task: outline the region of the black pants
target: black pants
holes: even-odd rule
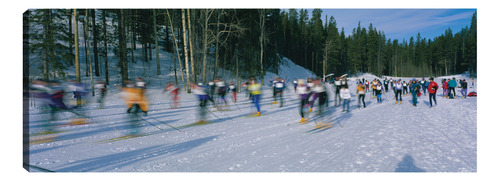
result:
[[[451,95],[451,91],[453,91],[453,97],[456,97],[455,87],[449,87],[448,90],[448,94]]]
[[[432,105],[432,100],[434,100],[434,101],[437,106],[436,97],[436,93],[433,94],[429,93],[429,100],[431,108],[433,104]]]
[[[319,112],[321,113],[322,109],[323,111],[324,106],[326,103],[328,97],[326,92],[320,92],[318,93],[319,103],[319,108],[320,108]]]
[[[398,94],[399,96],[399,101],[402,101],[402,90],[396,90],[396,92],[395,96],[396,94],[395,98],[396,96],[396,101],[398,101]]]
[[[304,99],[300,101],[300,105],[299,109],[301,117],[303,118],[304,117],[304,113],[303,109],[304,107],[307,103],[308,102],[307,99]]]
[[[358,106],[361,107],[359,106],[361,101],[362,101],[363,105],[363,109],[364,108],[366,107],[364,99],[365,99],[365,94],[359,94],[358,99]]]

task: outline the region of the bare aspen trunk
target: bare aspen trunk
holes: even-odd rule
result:
[[[189,37],[189,41],[191,65],[191,71],[193,75],[192,78],[194,82],[196,82],[196,78],[195,76],[196,74],[194,70],[195,70],[194,58],[193,57],[194,53],[193,52],[194,48],[192,42],[194,38],[194,34],[191,28],[190,13],[189,9],[187,9],[187,15],[188,25]]]
[[[74,34],[75,52],[75,61],[76,77],[76,81],[79,82],[81,81],[80,76],[80,69],[79,56],[78,39],[78,15],[76,9],[73,10],[74,22]]]
[[[93,77],[92,61],[90,57],[90,47],[86,48],[86,56],[88,64],[87,65],[88,70],[90,75],[91,81],[92,96],[96,95],[95,94],[94,88]],[[89,39],[88,25],[89,16],[88,15],[88,11],[86,8],[85,13],[86,18],[85,25],[85,30],[84,28],[86,38],[85,41],[86,46],[89,44],[88,39]]]
[[[205,12],[204,26],[204,34],[203,51],[203,72],[202,70],[203,78],[203,82],[206,83],[206,59],[207,55],[206,55],[208,40],[208,26],[209,14],[209,10],[207,9],[203,11]]]
[[[186,70],[186,77],[187,85],[189,85],[184,87],[187,87],[187,92],[190,93],[190,79],[189,64],[187,47],[187,43],[188,43],[186,39],[186,30],[185,23],[186,25],[185,10],[183,9],[181,10],[182,14],[182,22],[183,40],[183,45],[185,62]]]
[[[264,85],[264,77],[263,60],[264,47],[265,25],[265,11],[266,10],[262,9],[259,11],[260,17],[260,29],[261,33],[259,38],[260,44],[260,57],[261,75],[261,84]]]
[[[92,12],[92,23],[93,29],[92,27],[93,35],[93,44],[94,58],[95,74],[96,76],[100,76],[99,65],[98,49],[97,45],[98,35],[96,25],[96,20],[95,9],[93,9]]]
[[[175,45],[175,47],[179,63],[179,65],[181,72],[182,83],[184,84],[184,79],[183,75],[182,64],[181,59],[179,53],[177,42],[175,35],[175,33],[172,33]],[[168,10],[166,10],[167,16],[168,16],[172,31],[174,30],[173,26]],[[184,86],[184,91],[186,91],[186,86]]]

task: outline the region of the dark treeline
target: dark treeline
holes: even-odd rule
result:
[[[407,40],[392,40],[386,37],[383,30],[377,30],[372,24],[367,28],[361,27],[359,22],[357,28],[353,29],[349,36],[347,30],[337,27],[335,17],[326,17],[327,22],[322,22],[322,10],[318,9],[313,10],[311,19],[308,19],[308,11],[291,9],[281,12],[281,16],[283,31],[283,45],[280,53],[319,75],[331,73],[339,74],[365,72],[372,73],[378,76],[384,75],[395,76],[437,76],[461,73],[468,71],[472,74],[476,73],[477,20],[476,13],[472,15],[470,27],[465,27],[454,35],[450,28],[442,35],[433,39],[422,38],[419,34]]]
[[[287,57],[296,63],[311,70],[318,75],[333,73],[337,74],[367,72],[377,75],[404,76],[431,76],[447,75],[466,72],[476,73],[477,20],[475,12],[472,16],[470,27],[465,27],[459,32],[454,33],[449,29],[442,35],[433,39],[420,38],[420,34],[407,40],[392,40],[384,35],[383,30],[377,30],[372,24],[367,28],[359,26],[347,34],[343,28],[338,28],[334,17],[326,17],[327,23],[322,21],[322,10],[314,9],[310,18],[307,10],[253,9],[73,9],[36,9],[25,12],[29,17],[24,19],[29,28],[24,37],[29,43],[30,59],[29,66],[33,71],[29,75],[50,79],[65,78],[68,67],[76,65],[78,81],[81,71],[83,76],[105,77],[106,83],[110,83],[108,69],[119,69],[122,80],[130,79],[129,64],[140,61],[156,63],[156,75],[161,75],[174,70],[176,83],[205,82],[216,77],[240,77],[245,78],[250,76],[263,77],[266,71],[278,73],[283,57]],[[173,54],[176,58],[173,65],[163,65],[159,59],[157,47]],[[108,54],[112,52],[117,63],[108,64]],[[236,75],[223,75],[217,68],[229,70]],[[142,52],[138,55],[134,50]]]

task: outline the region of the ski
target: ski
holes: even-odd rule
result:
[[[201,120],[203,121],[198,121],[194,123],[189,124],[178,127],[181,128],[186,128],[196,126],[210,124],[214,123],[209,121],[205,121]]]
[[[54,135],[43,135],[45,136],[41,136],[34,138],[30,138],[29,142],[30,146],[32,144],[39,144],[52,142],[56,141],[56,137],[58,136]]]
[[[130,134],[128,135],[117,137],[112,138],[98,141],[96,143],[102,144],[115,142],[134,138],[142,137],[150,135],[151,134]]]
[[[334,125],[330,122],[331,123],[323,123],[321,122],[317,124],[314,128],[310,130],[305,132],[306,133],[316,133],[321,132],[332,127]]]
[[[233,111],[235,110],[227,109],[218,109],[211,112],[224,112],[229,111]]]

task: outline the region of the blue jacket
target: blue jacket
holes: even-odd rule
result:
[[[457,86],[457,82],[456,81],[452,79],[452,80],[449,81],[448,84],[449,87],[453,87],[453,88]]]
[[[416,93],[416,89],[420,89],[421,87],[419,83],[412,83],[411,88],[410,86],[410,90],[411,94],[415,94]]]

